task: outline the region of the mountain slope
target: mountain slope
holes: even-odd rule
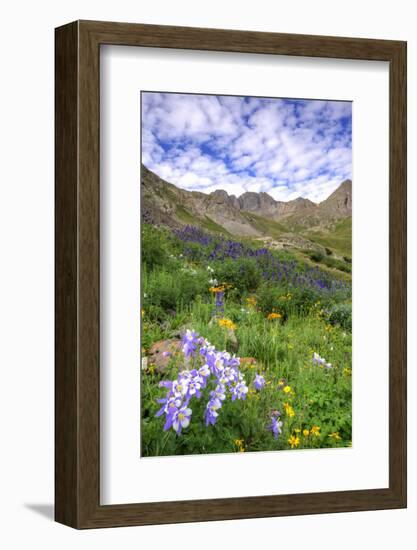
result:
[[[255,237],[260,235],[259,231],[251,225],[241,211],[236,197],[230,196],[223,190],[217,190],[209,195],[197,192],[191,192],[180,189],[165,181],[142,165],[141,191],[143,220],[148,223],[160,224],[174,227],[186,224],[200,225],[212,229],[218,226],[220,232],[223,228],[227,233],[244,237]]]
[[[318,207],[322,216],[326,216],[337,218],[351,217],[352,213],[352,184],[351,180],[345,180],[326,200],[320,203]]]
[[[186,224],[200,226],[208,231],[241,237],[261,239],[265,237],[271,238],[276,246],[287,247],[324,249],[326,239],[335,229],[338,222],[351,218],[352,198],[351,180],[344,181],[325,201],[318,204],[301,197],[288,202],[278,201],[266,193],[245,192],[239,198],[220,189],[208,194],[180,189],[174,185],[164,180],[142,165],[141,174],[142,217],[144,222],[172,227],[179,227]],[[349,250],[351,238],[345,235],[346,230],[343,234],[343,245],[334,249]]]

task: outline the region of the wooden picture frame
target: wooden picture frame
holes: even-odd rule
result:
[[[77,21],[56,29],[56,165],[56,272],[55,469],[55,520],[75,528],[92,528],[203,521],[402,508],[406,507],[406,42],[392,41],[148,25],[85,21]],[[99,448],[100,444],[99,263],[99,82],[100,46],[107,44],[151,47],[381,61],[389,62],[389,202],[389,488],[378,489],[169,502],[114,505],[100,505],[100,485]]]

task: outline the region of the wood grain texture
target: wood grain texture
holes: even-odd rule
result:
[[[76,528],[89,528],[261,517],[399,508],[406,507],[406,46],[405,42],[360,39],[116,23],[79,21],[56,29],[56,506],[56,520]],[[385,489],[190,501],[100,506],[100,402],[99,312],[100,294],[99,267],[100,256],[99,213],[100,208],[99,155],[99,55],[102,44],[111,44],[280,55],[389,61],[390,67],[390,330],[390,400],[389,487]]]
[[[77,525],[78,489],[78,466],[76,450],[79,444],[77,424],[78,396],[77,385],[78,381],[77,362],[78,351],[77,326],[77,265],[78,217],[77,212],[78,190],[78,168],[77,164],[78,136],[77,120],[78,102],[78,68],[77,55],[78,25],[74,23],[65,28],[64,32],[56,32],[55,73],[55,218],[55,516],[56,520],[69,525]]]

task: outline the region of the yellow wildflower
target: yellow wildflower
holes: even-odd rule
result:
[[[292,406],[287,403],[284,403],[284,408],[286,415],[290,417],[294,417],[295,416],[295,412]]]
[[[304,429],[303,432],[304,437],[308,437],[310,433],[311,432],[307,429]]]
[[[218,319],[218,325],[223,328],[232,329],[230,330],[236,329],[237,325],[230,320],[231,319],[224,318],[222,319]]]
[[[333,432],[329,434],[329,438],[330,437],[336,440],[340,440],[341,438],[340,434],[338,433],[340,432]]]
[[[246,300],[246,301],[248,305],[253,307],[256,306],[257,302],[256,298],[254,297],[248,297]]]
[[[143,309],[141,309],[141,317],[144,317],[145,313],[145,310]]]
[[[294,432],[298,434],[299,433],[302,431],[298,428],[296,428],[295,427]]]
[[[242,439],[235,439],[234,442],[236,446],[237,447],[239,452],[245,452],[244,440]]]
[[[292,448],[298,447],[300,442],[299,437],[294,435],[291,435],[288,440],[288,442]]]
[[[287,385],[283,388],[283,392],[287,394],[293,394],[293,391],[291,387]]]
[[[282,318],[282,315],[280,313],[272,312],[267,315],[267,319],[270,320],[272,320]]]
[[[318,426],[312,426],[311,430],[310,431],[311,435],[316,436],[314,437],[319,437],[320,435],[320,427]]]
[[[210,287],[209,290],[209,292],[215,293],[224,292],[225,288],[225,286],[223,285],[215,287]]]

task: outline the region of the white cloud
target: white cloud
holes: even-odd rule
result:
[[[289,200],[301,195],[315,201],[323,200],[345,179],[351,176],[351,102],[288,100],[177,94],[142,93],[142,159],[145,165],[163,178],[181,187],[209,192],[220,188],[237,196],[246,191],[265,191],[278,200]]]

